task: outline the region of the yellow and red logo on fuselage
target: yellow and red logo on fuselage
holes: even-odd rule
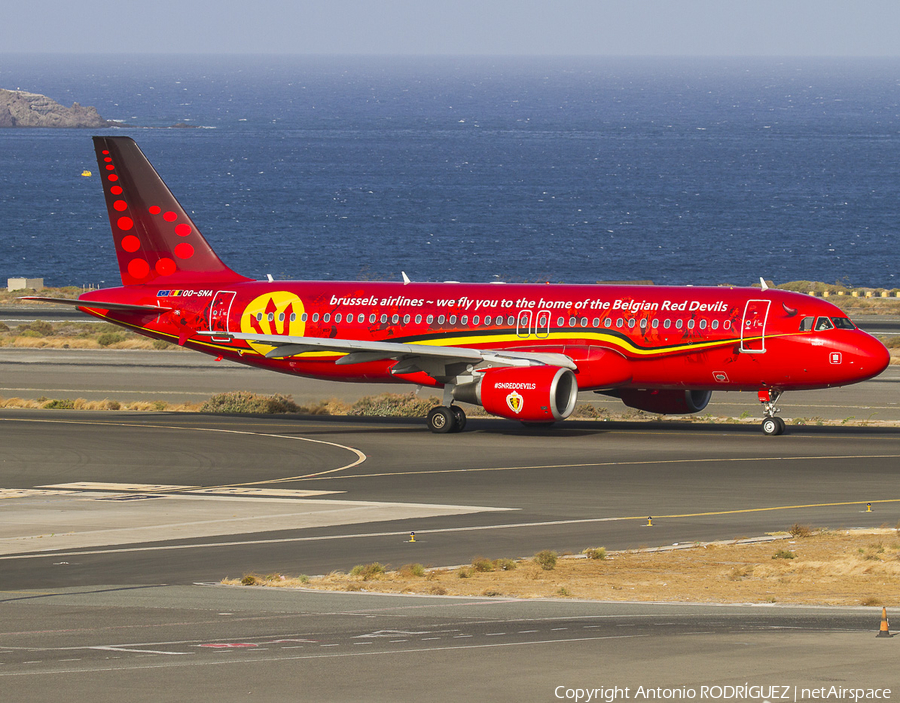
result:
[[[240,326],[242,333],[284,336],[303,336],[305,332],[305,308],[303,302],[296,294],[286,291],[276,291],[263,294],[252,300],[245,308],[241,315]],[[250,341],[251,348],[263,355],[275,347]]]

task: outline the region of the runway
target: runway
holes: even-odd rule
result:
[[[880,609],[628,604],[377,596],[237,589],[208,585],[249,571],[318,574],[366,563],[451,565],[487,558],[528,556],[545,547],[568,553],[598,546],[615,549],[760,535],[799,522],[816,526],[892,526],[900,522],[900,487],[894,477],[900,456],[900,428],[802,426],[781,437],[764,437],[755,425],[570,421],[548,430],[530,430],[503,420],[473,418],[462,435],[432,435],[421,421],[330,417],[252,417],[197,414],[2,410],[0,425],[0,679],[18,700],[47,700],[70,694],[110,700],[127,690],[129,700],[179,700],[186,689],[226,701],[262,693],[302,700],[413,700],[429,690],[438,701],[470,694],[484,700],[559,700],[556,687],[605,686],[637,687],[747,684],[896,686],[894,642],[875,639]],[[894,389],[891,379],[874,388]]]

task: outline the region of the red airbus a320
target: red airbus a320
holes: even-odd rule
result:
[[[341,381],[400,382],[443,389],[443,403],[429,412],[428,427],[435,432],[462,431],[467,418],[455,401],[479,405],[493,415],[541,426],[563,420],[573,412],[578,391],[592,391],[619,398],[630,407],[661,414],[697,413],[705,408],[714,390],[757,391],[764,408],[763,433],[777,436],[785,429],[775,404],[784,391],[833,387],[864,381],[884,371],[890,354],[878,340],[857,328],[840,309],[820,299],[792,292],[755,288],[378,282],[256,281],[235,273],[220,260],[134,141],[126,137],[93,137],[123,285],[84,293],[77,301],[32,296],[28,299],[74,304],[83,312],[140,333],[222,358],[283,373]]]

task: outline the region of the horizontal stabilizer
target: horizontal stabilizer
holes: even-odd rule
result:
[[[83,308],[145,312],[156,314],[172,310],[173,308],[154,305],[144,305],[92,300],[86,300],[33,296],[23,296],[18,300],[25,300],[70,305]]]

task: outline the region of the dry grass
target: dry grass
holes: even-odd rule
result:
[[[717,542],[678,549],[660,549],[608,552],[604,560],[570,557],[559,558],[553,571],[544,569],[533,559],[519,559],[515,569],[483,569],[483,559],[462,567],[426,570],[422,577],[405,568],[365,578],[336,572],[323,576],[298,580],[278,574],[264,579],[254,578],[254,585],[300,587],[323,590],[527,598],[568,597],[609,601],[652,601],[900,606],[900,537],[897,529],[840,531],[810,531],[808,536],[779,537],[766,541]],[[795,559],[773,558],[779,550],[793,552]],[[238,585],[241,579],[224,579],[223,584]]]

